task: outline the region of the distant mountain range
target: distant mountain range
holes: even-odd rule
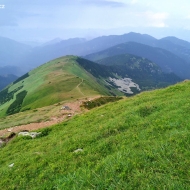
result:
[[[127,53],[146,58],[157,64],[163,71],[168,73],[173,72],[179,77],[183,79],[190,79],[190,60],[189,62],[190,54],[190,43],[186,41],[173,37],[169,37],[163,38],[159,40],[151,36],[144,34],[134,33],[132,32],[127,34],[121,35],[116,35],[104,36],[93,39],[88,41],[82,38],[75,38],[66,40],[56,39],[50,41],[40,46],[33,48],[29,46],[15,41],[7,38],[0,37],[0,44],[3,44],[0,49],[0,62],[1,66],[0,71],[2,68],[2,66],[9,68],[9,72],[4,72],[4,74],[13,74],[19,76],[39,66],[44,63],[62,56],[69,55],[83,56],[87,59],[95,61],[102,58],[106,58],[103,55],[97,56],[103,53],[109,52],[107,56],[111,56],[116,55],[123,54]],[[117,50],[114,48],[118,48]]]
[[[1,76],[0,74],[0,91],[9,84],[16,80],[18,77],[14,75],[8,74],[10,75]]]
[[[21,66],[25,65],[21,61],[25,55],[29,54],[32,50],[33,49],[29,46],[10,39],[9,38],[1,37],[0,38],[0,66],[4,66],[11,65],[23,67]],[[26,64],[28,63],[24,63]]]

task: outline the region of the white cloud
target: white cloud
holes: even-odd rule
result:
[[[125,6],[125,3],[120,1],[114,0],[116,1],[112,0],[90,0],[92,1],[86,0],[80,0],[78,1],[84,4],[82,5],[86,4],[86,5],[101,6],[116,7],[121,7]]]
[[[139,1],[135,0],[132,0],[131,3],[131,4],[135,4]]]
[[[143,13],[145,17],[145,18],[147,21],[147,26],[160,27],[167,27],[166,20],[168,19],[169,15],[168,13],[155,13],[150,11],[146,11],[148,12]]]

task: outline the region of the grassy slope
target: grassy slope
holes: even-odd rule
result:
[[[73,56],[67,56],[49,62],[45,64],[30,72],[29,71],[29,76],[22,80],[9,87],[9,93],[18,87],[23,86],[19,91],[17,91],[12,100],[0,106],[0,117],[5,116],[7,109],[15,99],[16,95],[20,92],[26,90],[27,94],[23,102],[22,106],[21,111],[24,110],[37,108],[51,105],[61,101],[77,99],[77,98],[84,97],[92,96],[100,94],[108,94],[108,91],[96,82],[95,78],[84,70],[76,61],[77,58]]]
[[[43,137],[32,140],[17,137],[6,146],[0,150],[0,187],[3,189],[190,189],[190,173],[189,169],[190,161],[190,154],[189,150],[190,146],[190,100],[189,96],[190,88],[190,82],[184,82],[173,86],[163,89],[142,93],[136,96],[100,107],[93,110],[80,116],[76,116],[70,120],[52,127],[48,136]],[[83,152],[75,153],[73,151],[79,148],[83,148]],[[12,168],[7,167],[10,163],[15,163]]]

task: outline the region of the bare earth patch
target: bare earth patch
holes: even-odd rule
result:
[[[58,107],[59,111],[59,116],[54,116],[48,121],[41,122],[37,123],[24,124],[24,125],[17,126],[0,130],[0,136],[4,136],[9,133],[12,132],[17,133],[21,131],[28,130],[26,131],[31,131],[36,130],[42,128],[48,127],[61,122],[66,119],[68,119],[77,114],[81,113],[82,111],[80,106],[81,106],[83,100],[79,100],[75,102],[65,103],[64,105],[60,105],[60,107]],[[67,106],[71,109],[69,110],[64,110],[60,108],[63,106]],[[92,98],[88,98],[88,100],[91,100],[98,97],[94,97]]]

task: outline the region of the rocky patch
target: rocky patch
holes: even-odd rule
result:
[[[138,91],[142,91],[141,90],[139,87],[139,85],[133,82],[132,79],[128,78],[118,79],[109,77],[109,80],[115,84],[117,87],[118,85],[118,90],[120,90],[122,92],[129,94],[133,94],[132,89],[131,91],[131,87],[133,87],[137,89]]]

